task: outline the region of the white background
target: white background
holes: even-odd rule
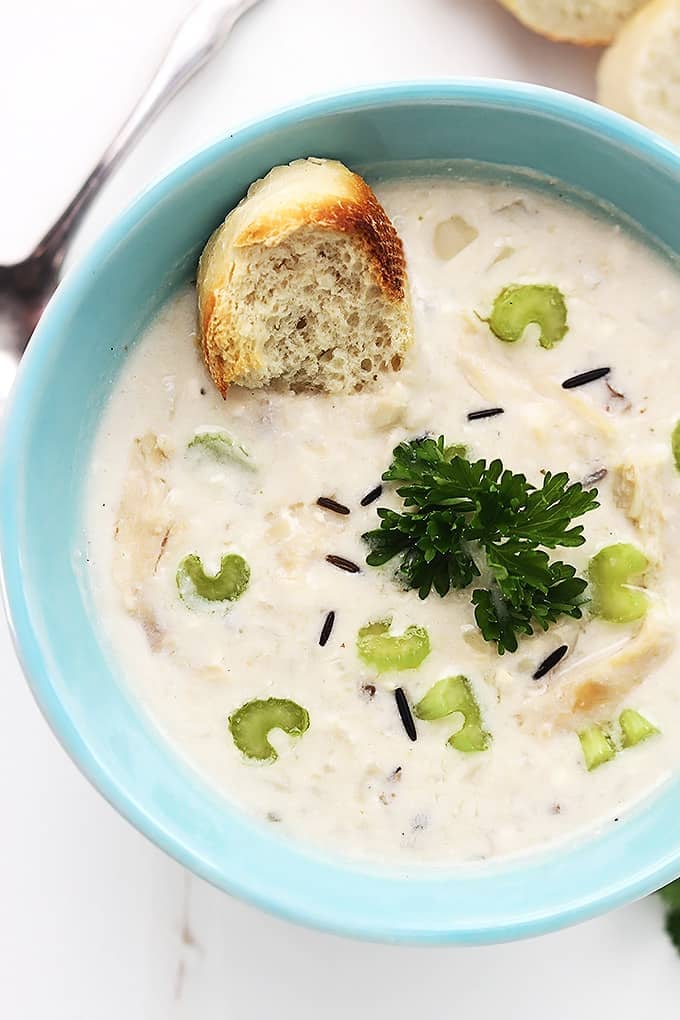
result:
[[[680,963],[663,934],[660,904],[653,898],[568,931],[523,943],[482,949],[414,949],[364,945],[296,928],[234,901],[186,873],[122,821],[67,760],[32,703],[0,621],[0,799],[3,825],[0,843],[0,1017],[15,1020],[209,1020],[219,1017],[402,1020],[425,1017],[636,1020],[653,1012],[656,1020],[679,1016]],[[85,224],[76,247],[81,251],[134,195],[181,159],[247,119],[315,93],[376,81],[469,74],[525,79],[592,96],[597,53],[551,44],[527,33],[491,0],[265,0],[240,23],[222,53],[172,104],[109,184]],[[138,94],[189,0],[20,0],[3,0],[0,45],[2,156],[0,163],[0,262],[23,256],[68,198]]]

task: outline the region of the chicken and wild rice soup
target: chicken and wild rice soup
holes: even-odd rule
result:
[[[616,222],[530,186],[446,178],[385,183],[375,190],[404,243],[416,336],[402,364],[359,393],[337,394],[232,387],[223,401],[205,369],[196,340],[195,291],[189,288],[169,301],[126,360],[103,417],[92,455],[86,507],[88,582],[111,656],[149,714],[178,751],[230,800],[282,834],[332,852],[399,866],[448,865],[525,852],[614,824],[667,779],[680,763],[680,442],[677,367],[680,344],[680,277],[673,265]]]

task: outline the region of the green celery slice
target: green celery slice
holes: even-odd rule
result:
[[[231,602],[237,600],[247,588],[250,577],[250,569],[244,558],[237,554],[227,554],[222,557],[219,571],[214,575],[206,574],[199,556],[191,553],[180,562],[176,575],[176,582],[180,597],[189,604],[197,599],[209,602]]]
[[[310,722],[308,712],[298,704],[288,699],[270,698],[265,700],[252,700],[246,703],[229,717],[228,726],[236,747],[248,758],[262,762],[273,762],[278,758],[278,754],[267,738],[272,729],[280,729],[292,736],[301,736],[309,727]]]
[[[680,421],[678,421],[673,430],[671,438],[671,445],[675,466],[678,471],[680,471]]]
[[[581,745],[587,770],[591,771],[615,757],[616,751],[612,740],[608,733],[600,726],[596,724],[592,724],[577,734]]]
[[[489,733],[483,729],[480,710],[469,681],[465,676],[460,675],[442,679],[433,685],[414,709],[414,715],[422,720],[431,721],[443,718],[457,712],[464,716],[464,725],[448,739],[448,744],[459,751],[468,752],[484,751],[488,748],[491,738]]]
[[[593,597],[593,612],[608,621],[622,623],[634,621],[644,616],[648,610],[649,601],[647,595],[643,592],[632,589],[629,585],[643,576],[649,565],[648,559],[642,551],[627,543],[618,543],[603,548],[590,560],[589,573]]]
[[[463,674],[438,680],[429,690],[414,708],[414,714],[426,722],[443,718],[457,711],[464,712],[475,701],[469,682]]]
[[[481,719],[473,721],[470,713],[467,714],[464,726],[456,733],[449,738],[448,744],[455,749],[464,753],[481,752],[487,750],[489,746],[491,738],[489,733],[482,728]]]
[[[624,709],[619,716],[619,723],[621,730],[621,744],[623,748],[632,747],[639,743],[660,732],[655,726],[639,713],[632,709]]]
[[[255,470],[255,466],[247,450],[225,431],[215,431],[211,432],[198,432],[187,445],[188,450],[200,450],[206,453],[216,461],[223,462],[230,460],[239,463],[251,470]]]
[[[548,350],[562,340],[568,330],[566,304],[561,291],[553,285],[539,284],[525,285],[511,284],[503,289],[496,297],[491,314],[487,322],[494,335],[503,341],[513,343],[520,340],[528,324],[537,324],[540,328],[539,345]]]
[[[426,629],[415,625],[408,626],[402,635],[390,635],[391,618],[369,624],[359,630],[357,640],[357,651],[362,660],[380,672],[399,671],[418,668],[430,652],[429,636]]]

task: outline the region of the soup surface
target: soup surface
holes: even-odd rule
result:
[[[95,613],[121,673],[178,751],[227,797],[285,835],[339,853],[399,866],[451,864],[523,852],[616,822],[670,775],[680,762],[680,652],[676,638],[680,622],[680,476],[674,464],[670,438],[680,410],[676,381],[680,335],[680,278],[673,267],[618,225],[548,195],[511,184],[426,180],[384,184],[375,189],[405,244],[417,337],[400,371],[381,377],[374,389],[343,397],[233,388],[224,402],[208,377],[195,342],[195,292],[188,289],[169,302],[128,358],[102,420],[91,463],[86,512],[89,566]],[[624,592],[645,585],[646,612],[630,621],[612,623],[585,606],[581,620],[564,616],[502,656],[479,634],[468,590],[423,599],[394,580],[397,562],[368,567],[363,533],[378,527],[377,507],[404,508],[391,482],[365,507],[360,501],[378,485],[398,443],[427,434],[466,446],[468,459],[495,459],[539,486],[546,472],[567,471],[571,480],[598,486],[600,506],[582,517],[585,544],[554,552],[585,577],[591,556],[612,543],[630,543],[647,557],[647,569]],[[569,331],[553,348],[541,347],[533,324],[516,343],[501,342],[485,321],[504,286],[537,283],[558,287],[566,303]],[[447,742],[464,722],[460,714],[414,721],[418,740],[409,739],[394,694],[399,687],[412,710],[439,679],[461,676],[480,714],[484,749],[465,752]],[[260,764],[243,757],[227,721],[251,699],[284,698],[307,710],[310,726],[297,737],[274,728],[268,736],[277,758]],[[391,636],[415,626],[427,629],[431,651],[415,668],[382,671],[358,654],[358,631],[375,621],[390,621]],[[178,590],[177,569],[193,553],[215,575],[225,554],[240,554],[251,571],[245,592],[233,602],[212,602]],[[591,704],[611,759],[588,771],[580,738]],[[626,749],[615,720],[629,707],[659,729]],[[570,390],[561,386],[566,378],[605,366],[610,374]],[[546,656],[566,644],[564,658],[540,680],[532,676]],[[570,718],[559,693],[579,683],[579,717]],[[228,455],[201,439],[226,431],[234,442]],[[361,567],[353,574],[325,559],[332,554]],[[316,504],[319,496],[340,502],[349,514]],[[502,407],[502,414],[468,420],[470,412]],[[610,736],[601,716],[603,698],[615,724]],[[334,621],[325,645],[318,640],[330,612]]]

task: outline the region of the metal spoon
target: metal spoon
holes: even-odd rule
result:
[[[111,172],[169,101],[222,46],[239,17],[259,0],[199,0],[181,25],[147,89],[71,202],[27,258],[17,264],[0,266],[0,414],[14,379],[19,362],[40,317],[59,280],[61,268],[70,243],[84,215]]]

